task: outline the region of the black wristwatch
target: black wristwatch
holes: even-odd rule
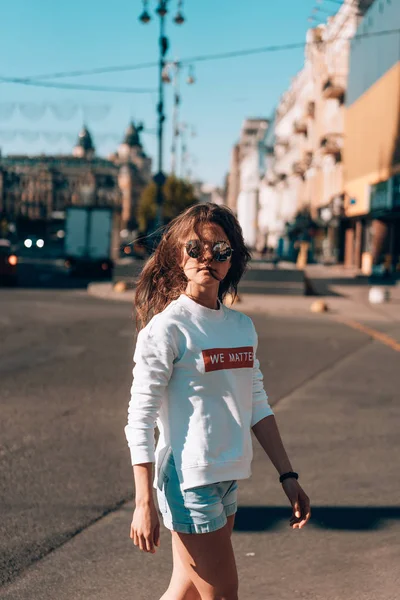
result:
[[[287,479],[291,478],[295,478],[297,481],[299,477],[298,473],[294,472],[288,472],[283,474],[279,477],[280,484],[281,483],[282,483]]]

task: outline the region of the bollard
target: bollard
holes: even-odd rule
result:
[[[117,281],[113,286],[113,291],[120,293],[127,291],[128,287],[126,282],[124,281]]]
[[[386,302],[390,300],[390,293],[388,289],[384,287],[379,287],[375,286],[370,288],[368,296],[369,302],[372,304],[378,304]]]
[[[329,311],[328,310],[328,306],[325,301],[321,300],[316,300],[311,304],[310,308],[311,312],[317,313],[321,313]]]

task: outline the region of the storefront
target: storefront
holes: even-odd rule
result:
[[[362,19],[351,46],[348,84],[346,94],[344,154],[346,233],[345,265],[360,268],[364,274],[385,269],[393,272],[399,262],[399,215],[400,211],[399,186],[400,160],[400,74],[399,33],[390,36],[379,34],[391,29],[400,20],[400,2],[372,2],[366,16]]]
[[[318,218],[317,222],[318,226],[314,240],[314,245],[315,261],[327,264],[335,264],[343,262],[344,254],[344,227],[343,223],[344,207],[344,195],[337,195],[326,205],[318,209]]]
[[[373,267],[379,267],[390,272],[400,272],[400,173],[388,179],[371,186],[370,191],[370,197],[371,207],[369,217],[371,232],[371,257]]]

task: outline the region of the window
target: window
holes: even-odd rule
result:
[[[372,210],[380,209],[384,209],[388,207],[388,203],[389,199],[388,197],[389,183],[387,179],[386,181],[380,182],[376,184],[371,186],[370,194],[370,199],[371,203],[370,205]]]
[[[400,207],[400,175],[397,175],[393,177],[393,206],[396,207]]]

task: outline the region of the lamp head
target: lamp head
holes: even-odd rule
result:
[[[185,19],[182,13],[179,11],[176,15],[174,19],[174,21],[177,25],[181,25],[182,24],[185,22]]]
[[[166,15],[167,13],[166,2],[165,0],[161,0],[159,5],[156,10],[157,14],[161,17],[167,16]]]
[[[146,9],[145,9],[141,15],[140,15],[139,19],[142,23],[147,24],[151,19],[150,15]]]

